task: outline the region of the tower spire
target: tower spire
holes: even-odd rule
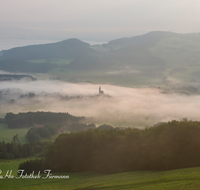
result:
[[[99,86],[99,94],[104,94],[103,90],[101,90],[101,86]]]

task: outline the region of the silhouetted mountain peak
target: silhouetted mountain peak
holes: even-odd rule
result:
[[[62,44],[63,45],[64,44],[68,46],[88,46],[89,48],[90,44],[82,41],[76,38],[71,38],[69,39],[55,43],[58,44]]]

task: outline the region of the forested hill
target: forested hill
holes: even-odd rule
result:
[[[117,39],[101,45],[91,45],[76,39],[70,39],[55,43],[40,45],[35,45],[15,48],[0,52],[0,69],[2,70],[14,72],[45,73],[55,73],[67,78],[70,73],[79,72],[76,77],[76,79],[85,72],[86,77],[83,77],[79,80],[84,80],[89,76],[88,71],[94,71],[101,74],[105,72],[116,70],[131,72],[132,71],[137,71],[137,76],[135,73],[134,78],[138,77],[151,77],[147,79],[149,80],[152,78],[158,79],[164,81],[168,76],[185,77],[187,80],[200,81],[199,75],[200,71],[200,33],[186,34],[180,34],[169,32],[161,32],[157,31],[133,37]],[[103,78],[106,79],[105,75]]]
[[[14,114],[12,113],[7,113],[5,117],[5,121],[9,128],[17,128],[30,127],[34,125],[35,124],[57,123],[64,124],[75,123],[79,122],[84,121],[85,117],[79,117],[73,116],[68,113],[63,113],[45,112],[41,112],[37,111],[39,112],[31,112]]]
[[[0,69],[3,70],[13,72],[20,72],[41,73],[45,73],[55,68],[59,67],[56,63],[58,62],[55,62],[61,59],[68,60],[75,60],[80,58],[81,57],[86,57],[90,55],[95,55],[95,50],[91,49],[89,44],[81,41],[77,39],[69,39],[67,40],[55,43],[46,44],[38,45],[33,45],[22,47],[13,48],[9,50],[3,51],[1,52],[0,61]],[[53,59],[54,63],[51,63]]]
[[[95,70],[114,69],[130,65],[149,65],[165,67],[164,66],[165,61],[155,56],[146,48],[149,47],[149,40],[154,45],[158,40],[147,34],[143,36],[123,39],[112,41],[107,44],[96,46],[90,46],[90,44],[81,41],[77,39],[70,39],[63,41],[55,43],[14,48],[6,51],[2,51],[0,58],[0,69],[8,71],[35,72],[47,72],[57,67],[56,63],[61,59],[67,63],[62,65],[65,69],[84,70]],[[137,44],[134,44],[136,40]]]
[[[155,32],[150,32],[146,34],[132,37],[121,38],[119,39],[113,40],[109,42],[108,43],[109,46],[127,46],[134,45],[146,47],[150,47],[154,45],[161,40],[169,38],[180,37],[181,34],[174,33],[170,32],[166,32],[154,31]]]
[[[62,58],[68,58],[75,59],[76,57],[83,56],[93,53],[93,49],[90,49],[90,44],[81,41],[77,39],[69,39],[60,42],[54,43],[37,45],[33,45],[22,47],[13,48],[9,50],[3,51],[3,55],[0,59],[8,59],[15,58],[31,60],[40,59]]]
[[[133,129],[118,130],[114,129],[107,130],[91,129],[84,132],[65,134],[59,136],[47,151],[45,162],[27,162],[21,165],[19,169],[23,169],[29,173],[33,171],[36,167],[40,166],[39,171],[43,171],[45,168],[49,168],[54,172],[88,172],[111,173],[145,170],[169,170],[190,167],[200,167],[200,151],[199,153],[200,145],[200,121],[188,121],[185,119],[182,121],[173,121],[154,127],[150,127],[143,130]]]

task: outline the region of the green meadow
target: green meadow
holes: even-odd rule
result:
[[[6,179],[0,179],[0,185],[1,189],[19,190],[23,190],[27,189],[32,190],[47,190],[45,189],[60,190],[64,189],[71,190],[99,190],[103,189],[110,190],[119,190],[124,189],[131,190],[129,189],[154,190],[164,190],[168,189],[173,190],[188,190],[199,189],[200,185],[200,168],[198,167],[196,168],[191,168],[183,169],[168,171],[140,171],[123,173],[104,175],[106,174],[85,173],[69,173],[51,174],[54,175],[64,175],[69,176],[69,179],[12,179],[4,178]],[[16,176],[18,166],[23,160],[15,160],[11,161],[4,161],[0,162],[0,168],[3,172],[2,176],[4,177],[6,172],[9,170],[13,170],[12,175]],[[44,177],[47,175],[41,175]]]
[[[53,64],[55,64],[61,66],[69,64],[72,60],[73,62],[73,59],[41,59],[39,60],[29,60],[29,62],[36,63],[48,63],[46,62]]]
[[[20,143],[22,144],[27,143],[25,136],[28,131],[31,128],[22,128],[10,129],[6,126],[8,125],[3,124],[0,124],[0,136],[1,142],[4,141],[6,142],[4,143],[9,143],[11,142],[14,135],[18,134],[18,138]]]
[[[8,126],[4,124],[0,124],[0,136],[1,142],[4,141],[6,143],[11,143],[12,139],[14,135],[18,134],[18,138],[20,143],[23,144],[28,143],[28,142],[25,137],[27,133],[30,128],[30,127],[25,128],[21,128],[11,129],[7,127]],[[42,139],[39,141],[45,141],[49,140],[53,142],[59,135],[60,134],[56,134],[51,136],[51,139],[40,138]],[[66,131],[64,132],[68,132],[70,131]]]

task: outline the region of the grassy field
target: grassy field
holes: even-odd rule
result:
[[[55,64],[60,66],[69,64],[72,60],[73,62],[73,59],[42,59],[38,60],[29,60],[29,62],[36,63],[46,63],[44,62],[49,63]]]
[[[26,134],[30,128],[29,127],[27,128],[10,129],[6,126],[8,125],[0,124],[0,142],[4,141],[5,143],[9,143],[11,142],[14,135],[18,134],[18,138],[20,143],[23,144],[28,143],[28,142],[25,137]],[[46,141],[50,140],[50,141],[54,142],[55,140],[59,135],[60,134],[56,134],[51,136],[51,139],[40,138],[42,139],[39,141]],[[70,131],[65,131],[66,133]]]
[[[18,134],[18,138],[20,143],[23,144],[28,143],[28,142],[25,137],[26,134],[30,128],[29,127],[27,128],[10,129],[4,124],[0,124],[0,142],[4,141],[5,143],[9,143],[11,142],[14,135]],[[41,138],[40,141],[50,141],[54,142],[55,140],[60,134],[56,134],[51,136],[51,139]],[[65,129],[65,133],[71,132],[66,130]]]
[[[58,189],[59,190],[65,189],[70,190],[95,190],[106,189],[110,190],[133,189],[145,190],[143,189],[152,190],[161,190],[165,189],[176,190],[187,190],[199,189],[200,185],[200,168],[189,168],[185,169],[176,170],[168,171],[140,171],[123,173],[107,175],[90,173],[76,173],[54,174],[51,175],[64,175],[69,176],[69,179],[10,179],[6,178],[4,179],[0,179],[0,185],[1,189],[12,189],[23,190],[27,189],[32,190],[37,190],[41,189],[43,190],[50,189],[54,190]],[[18,166],[23,160],[19,161],[13,160],[15,161],[6,162],[4,161],[0,162],[0,168],[3,172],[4,177],[7,170],[13,170],[12,175],[16,176]]]
[[[0,140],[1,142],[4,141],[7,143],[11,142],[14,135],[18,134],[18,138],[20,143],[25,144],[23,143],[27,143],[26,138],[25,140],[25,136],[27,132],[30,128],[26,128],[10,129],[6,126],[8,125],[2,124],[0,124]]]

